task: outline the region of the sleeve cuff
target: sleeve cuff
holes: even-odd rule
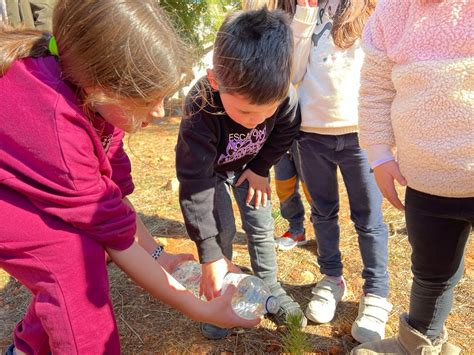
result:
[[[211,237],[206,239],[205,239],[196,243],[199,257],[200,264],[209,262],[214,261],[223,257],[222,251],[215,237]]]
[[[296,11],[293,20],[292,25],[293,31],[296,37],[308,37],[312,35],[317,20],[318,12],[318,7],[311,7],[301,6],[297,5]]]
[[[256,174],[263,177],[268,177],[271,169],[263,166],[261,166],[265,164],[253,163],[253,160],[252,162],[248,164],[246,168],[251,170],[252,171]]]
[[[395,159],[392,149],[390,145],[382,144],[375,145],[367,146],[367,150],[369,163],[372,169],[382,164]]]

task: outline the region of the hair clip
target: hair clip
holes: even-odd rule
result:
[[[48,47],[49,50],[52,55],[59,57],[59,53],[57,45],[57,43],[54,36],[51,36],[49,40]]]

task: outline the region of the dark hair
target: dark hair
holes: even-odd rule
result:
[[[293,39],[289,23],[289,16],[280,10],[269,11],[265,6],[263,9],[252,11],[238,11],[228,16],[218,31],[214,47],[213,65],[215,77],[221,92],[238,94],[250,100],[251,104],[266,104],[279,101],[287,97],[292,73]]]

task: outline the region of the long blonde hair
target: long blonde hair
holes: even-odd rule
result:
[[[175,91],[179,86],[188,67],[188,57],[185,44],[180,40],[164,14],[155,0],[80,0],[60,0],[54,10],[53,23],[53,33],[57,41],[63,78],[68,80],[79,88],[94,87],[101,89],[105,95],[85,98],[88,104],[98,103],[115,102],[118,98],[136,100],[138,104],[159,99]],[[51,34],[46,32],[2,27],[0,31],[0,76],[4,75],[14,61],[23,58],[49,55],[48,44]]]
[[[361,37],[364,27],[369,17],[375,9],[376,0],[341,0],[337,9],[334,18],[331,34],[336,45],[341,48],[346,49],[352,46],[356,40]],[[244,10],[249,9],[254,9],[262,7],[265,5],[270,9],[280,8],[294,16],[296,9],[296,0],[243,0],[242,5]],[[431,1],[429,0],[419,0],[422,1]]]

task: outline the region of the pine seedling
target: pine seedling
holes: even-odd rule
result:
[[[306,335],[302,330],[301,326],[303,314],[289,314],[287,320],[287,333],[283,336],[282,340],[283,346],[283,352],[291,354],[300,355],[310,352],[312,347],[310,342]]]

